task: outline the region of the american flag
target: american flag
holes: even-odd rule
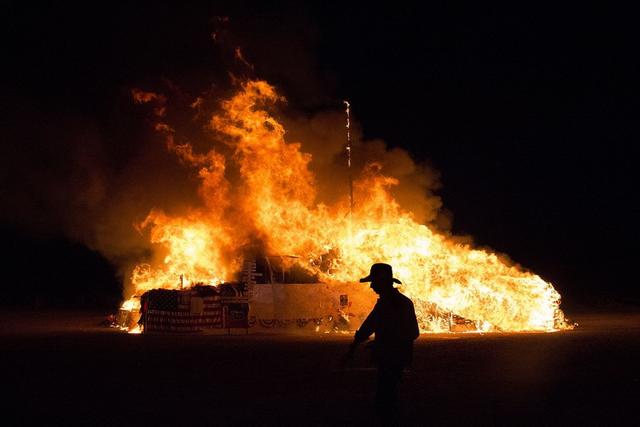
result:
[[[201,295],[195,290],[172,291],[159,289],[147,292],[143,305],[148,305],[143,310],[143,322],[145,332],[198,332],[208,329],[219,329],[226,328],[227,308],[223,305],[220,295],[216,294]]]

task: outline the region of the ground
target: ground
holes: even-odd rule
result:
[[[168,336],[130,335],[98,326],[102,313],[47,311],[37,312],[2,312],[1,336],[5,412],[5,425],[36,424],[61,425],[377,425],[371,402],[376,377],[365,350],[359,353],[351,366],[340,367],[338,361],[351,339],[347,336],[322,335],[304,336],[255,335],[243,336]],[[638,425],[640,418],[636,400],[640,392],[640,311],[612,313],[584,314],[572,317],[580,325],[573,331],[557,333],[424,335],[416,342],[414,366],[400,385],[405,425]]]

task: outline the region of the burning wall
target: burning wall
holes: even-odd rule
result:
[[[351,282],[365,275],[372,262],[387,262],[393,265],[397,276],[403,281],[402,291],[415,301],[420,322],[427,325],[431,303],[477,322],[480,328],[508,331],[561,329],[567,326],[559,308],[560,296],[550,283],[501,259],[495,254],[460,243],[421,223],[414,213],[400,205],[393,191],[399,184],[399,179],[385,175],[385,165],[377,162],[365,163],[354,172],[354,208],[346,192],[327,203],[319,201],[319,187],[332,187],[333,182],[319,182],[313,171],[314,157],[304,150],[304,142],[288,142],[285,127],[270,111],[284,99],[265,81],[248,81],[239,85],[238,91],[223,101],[219,109],[207,119],[207,133],[210,143],[200,143],[204,148],[195,149],[193,143],[182,138],[166,118],[165,97],[134,90],[135,101],[154,104],[155,128],[164,138],[167,147],[183,163],[197,172],[200,204],[178,215],[154,209],[140,226],[140,230],[148,230],[151,242],[157,245],[156,258],[149,263],[136,265],[131,280],[135,292],[156,288],[169,288],[198,283],[217,283],[234,278],[247,254],[258,247],[267,254],[296,255],[299,265],[328,284]],[[203,99],[199,98],[191,106],[202,115]],[[336,180],[334,189],[344,180],[323,176],[324,180]]]

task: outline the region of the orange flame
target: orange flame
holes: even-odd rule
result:
[[[429,307],[433,304],[475,321],[479,329],[511,331],[537,330],[546,331],[568,328],[560,308],[560,296],[553,286],[538,276],[508,264],[493,253],[458,243],[415,221],[412,214],[399,206],[388,190],[399,181],[383,175],[381,164],[368,164],[354,183],[354,206],[352,210],[347,196],[331,206],[316,203],[315,178],[309,167],[313,156],[302,151],[301,143],[285,143],[285,128],[267,110],[269,105],[283,101],[273,86],[263,81],[249,81],[233,96],[222,102],[221,111],[210,118],[209,125],[233,151],[231,160],[212,150],[205,154],[195,154],[190,144],[178,145],[173,142],[173,129],[161,123],[156,128],[167,137],[167,145],[183,162],[199,169],[200,193],[204,207],[194,209],[186,215],[173,217],[157,210],[152,211],[140,227],[150,229],[151,241],[163,247],[163,258],[155,265],[141,264],[134,269],[132,280],[137,292],[153,288],[175,288],[201,282],[214,284],[229,279],[241,268],[242,248],[258,237],[269,253],[296,255],[299,265],[328,284],[352,282],[367,274],[370,265],[376,262],[386,262],[394,266],[395,276],[403,280],[402,291],[414,300],[420,323],[429,328]],[[225,178],[225,165],[228,160],[239,166],[241,183],[234,186]],[[159,97],[140,96],[142,102],[152,102]]]

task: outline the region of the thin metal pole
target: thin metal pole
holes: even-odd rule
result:
[[[349,172],[349,182],[350,204],[350,213],[352,213],[354,205],[353,194],[353,179],[351,167],[351,155],[352,147],[351,143],[350,126],[350,104],[347,100],[343,100],[346,107],[346,127],[347,143],[346,147],[347,155],[347,161]]]

